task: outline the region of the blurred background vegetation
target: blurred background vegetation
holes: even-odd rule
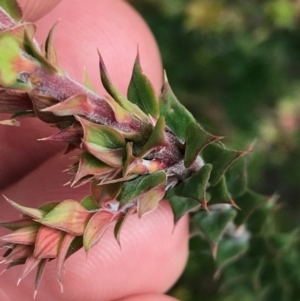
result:
[[[255,140],[254,150],[248,158],[249,186],[255,190],[266,195],[277,193],[280,197],[281,210],[271,227],[278,227],[283,231],[289,231],[297,226],[300,215],[300,52],[300,0],[294,0],[130,0],[129,2],[141,13],[153,31],[161,50],[164,66],[168,73],[168,78],[177,96],[209,132],[218,135],[226,136],[225,143],[235,149],[244,149]],[[217,281],[213,280],[214,270],[213,260],[208,255],[207,260],[199,260],[199,243],[191,239],[191,256],[185,273],[169,294],[185,301],[278,300],[295,301],[300,300],[295,294],[282,294],[275,285],[268,297],[257,297],[254,290],[238,283],[229,290],[223,289],[222,277],[229,277],[228,272]],[[287,252],[284,256],[291,257],[300,268],[299,256]],[[238,270],[230,269],[230,278],[239,277]],[[300,235],[292,234],[286,237],[293,241]],[[283,285],[287,291],[292,291],[291,284]],[[273,273],[279,273],[270,268],[268,277]],[[281,244],[286,245],[291,242],[285,241]],[[247,263],[242,267],[247,271]]]

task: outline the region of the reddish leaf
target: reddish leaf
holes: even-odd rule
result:
[[[7,242],[21,244],[26,245],[30,245],[35,243],[36,236],[38,231],[38,226],[29,226],[27,227],[26,227],[18,229],[12,233],[11,233],[0,238],[1,241]]]

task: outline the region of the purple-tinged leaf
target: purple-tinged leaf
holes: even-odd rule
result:
[[[85,251],[88,252],[94,245],[98,243],[101,238],[109,225],[113,220],[115,216],[114,214],[108,211],[102,210],[100,210],[92,216],[92,217],[89,221],[86,227],[83,238],[83,243]]]
[[[106,68],[103,60],[99,52],[99,56],[100,62],[99,62],[101,78],[102,83],[107,92],[127,111],[134,115],[134,116],[140,120],[141,120],[144,125],[149,125],[150,121],[147,115],[136,105],[127,100],[127,99],[118,89],[113,83],[111,80]]]
[[[45,214],[45,212],[39,209],[35,208],[26,207],[18,204],[9,199],[5,196],[4,195],[5,200],[12,206],[16,209],[24,214],[33,218],[38,219],[42,218]]]
[[[70,200],[65,200],[59,204],[51,211],[47,214],[41,219],[37,220],[37,222],[52,228],[61,230],[70,234],[78,236],[83,235],[86,224],[91,216],[91,215],[81,204],[74,200],[68,199]]]
[[[1,0],[0,5],[1,8],[10,16],[16,21],[20,21],[22,18],[22,11],[18,1],[14,0]]]
[[[59,21],[57,21],[53,26],[50,31],[47,37],[45,44],[45,52],[47,60],[55,67],[59,68],[58,60],[56,51],[54,45],[54,40],[53,42],[54,37],[54,33]]]
[[[125,152],[125,140],[123,136],[115,130],[107,126],[92,123],[82,118],[77,117],[82,126],[84,131],[83,148],[99,159],[107,164],[116,168],[122,167],[123,163],[123,159]]]
[[[19,285],[19,284],[32,270],[36,268],[41,261],[41,259],[38,259],[33,256],[35,255],[30,255],[32,256],[27,257],[22,273],[18,281],[17,285]]]
[[[204,166],[189,178],[177,186],[174,191],[177,195],[182,197],[191,198],[201,203],[206,200],[206,190],[211,172],[212,168],[212,164],[205,164]]]
[[[131,79],[129,84],[127,96],[130,101],[135,104],[148,115],[148,114],[152,116],[157,119],[159,116],[159,103],[157,98],[153,87],[149,80],[143,73],[140,63],[139,54],[138,54],[135,61]]]
[[[157,208],[157,207],[159,203],[163,198],[165,194],[165,188],[163,187],[161,188],[152,190],[144,194],[138,198],[137,205],[137,212],[140,219],[144,214],[145,214],[150,212]]]
[[[56,258],[57,256],[61,241],[62,240],[65,233],[59,230],[47,227],[48,226],[41,226],[37,234],[36,239],[34,251],[34,255],[37,259],[48,258]]]
[[[0,87],[0,113],[4,113],[15,114],[22,111],[31,111],[33,110],[33,106],[28,94],[23,92],[6,89],[1,89]]]
[[[68,233],[67,232],[63,239],[60,246],[57,258],[56,269],[57,278],[61,288],[62,293],[63,291],[63,277],[64,265],[67,255],[68,251],[70,248],[72,242],[74,241],[75,237],[75,236]]]
[[[1,241],[12,243],[27,245],[30,245],[35,243],[35,241],[39,226],[35,226],[37,225],[33,226],[29,226],[15,230],[15,231],[0,238]]]
[[[28,219],[24,219],[10,222],[0,222],[0,227],[3,227],[14,231],[15,230],[25,227],[37,225],[37,223],[31,219],[27,218]]]
[[[166,175],[164,171],[159,171],[154,173],[140,176],[135,179],[123,183],[122,189],[120,193],[117,198],[120,202],[121,204],[125,204],[136,199],[140,196],[149,191],[157,188],[164,187],[166,182]]]
[[[98,205],[102,208],[106,208],[106,204],[112,201],[116,200],[117,197],[120,192],[122,187],[122,183],[120,182],[110,184],[98,185],[97,182],[93,182],[91,186],[91,191],[93,198]]]
[[[72,126],[66,128],[59,132],[48,137],[39,139],[39,141],[59,141],[64,142],[75,145],[77,147],[79,147],[81,140],[83,136],[83,131],[81,126],[79,123],[75,122]]]
[[[135,206],[133,206],[129,208],[129,209],[121,219],[119,219],[115,225],[114,230],[114,234],[115,238],[120,246],[121,246],[120,237],[121,232],[129,216],[135,214],[137,211],[137,207]]]
[[[38,265],[37,270],[35,281],[35,289],[33,298],[35,299],[41,282],[45,269],[46,266],[48,262],[48,259],[42,259]]]
[[[165,134],[165,117],[161,116],[157,121],[155,126],[148,140],[144,146],[140,154],[139,153],[139,157],[143,157],[147,154],[153,150],[157,148],[167,147],[170,144],[166,141]]]
[[[197,158],[199,154],[207,145],[220,139],[224,137],[222,137],[214,136],[210,134],[203,130],[203,129],[199,124],[195,122],[190,122],[192,123],[189,123],[186,129],[185,135],[186,147],[184,159],[184,164],[186,168],[188,168],[194,163]]]

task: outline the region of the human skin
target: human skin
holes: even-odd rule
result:
[[[55,277],[55,262],[49,262],[36,300],[51,301],[114,301],[174,301],[174,298],[163,295],[179,277],[185,265],[188,254],[188,218],[184,217],[180,220],[173,233],[173,216],[168,202],[162,202],[158,209],[140,219],[135,216],[130,217],[121,234],[121,250],[113,237],[113,229],[109,228],[99,244],[92,249],[87,257],[82,249],[67,260],[64,281],[64,293],[60,294],[60,289]],[[122,92],[126,93],[138,44],[143,69],[158,92],[162,84],[162,67],[158,48],[152,35],[142,18],[125,2],[118,0],[46,0],[19,0],[24,10],[24,18],[29,21],[37,21],[37,41],[44,41],[48,31],[57,20],[61,19],[55,34],[55,42],[61,67],[69,73],[71,77],[81,82],[84,65],[99,94],[105,93],[100,81],[98,66],[97,48],[100,50],[112,78]],[[69,180],[69,175],[61,172],[71,161],[62,155],[65,145],[48,142],[38,142],[37,139],[53,133],[54,129],[34,119],[21,120],[21,128],[0,126],[0,193],[21,204],[32,206],[51,201],[72,198],[78,200],[88,194],[88,187],[73,189],[62,185]],[[16,289],[16,283],[23,267],[17,267],[8,271],[2,276],[0,288],[0,301],[32,300],[34,273],[25,278]],[[1,203],[0,220],[18,219],[18,215],[3,199]]]

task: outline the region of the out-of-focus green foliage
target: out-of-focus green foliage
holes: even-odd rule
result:
[[[214,282],[215,264],[210,254],[207,243],[195,237],[191,241],[191,256],[185,273],[171,293],[184,301],[205,300],[217,301],[250,300],[276,300],[297,301],[300,297],[295,294],[294,288],[299,285],[300,258],[297,252],[297,232],[287,233],[295,227],[300,216],[300,33],[300,0],[236,0],[131,0],[130,2],[138,9],[153,31],[161,50],[164,66],[168,72],[169,80],[178,97],[210,133],[228,137],[227,141],[233,148],[244,149],[255,140],[253,154],[248,155],[249,187],[268,195],[276,193],[280,196],[279,202],[281,209],[275,204],[269,208],[258,210],[249,222],[248,226],[251,233],[250,249],[244,257],[224,270],[219,279]],[[255,225],[265,230],[262,236]],[[199,260],[199,251],[200,255],[206,260]],[[274,287],[264,284],[272,282]],[[264,253],[258,253],[264,248]]]

